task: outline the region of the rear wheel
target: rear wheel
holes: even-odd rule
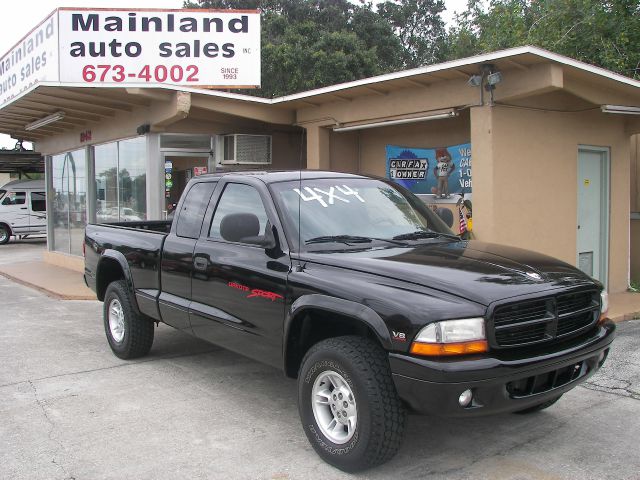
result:
[[[562,395],[561,395],[549,400],[525,409],[514,412],[516,414],[528,414],[537,412],[545,409],[553,405],[560,399]]]
[[[126,281],[120,280],[111,283],[108,287],[105,294],[103,315],[104,327],[108,342],[114,354],[123,359],[130,359],[145,356],[150,350],[153,343],[154,333],[154,326],[152,321],[134,310],[131,294]]]
[[[4,224],[0,224],[0,246],[9,242],[11,236],[11,232],[9,228],[5,225]]]
[[[393,383],[386,353],[377,343],[363,337],[345,336],[322,341],[311,348],[302,362],[298,380],[298,407],[304,431],[316,452],[327,462],[344,471],[353,472],[369,468],[387,461],[397,453],[403,436],[406,415]]]

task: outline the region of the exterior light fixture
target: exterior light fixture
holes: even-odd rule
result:
[[[640,107],[635,106],[613,105],[602,105],[600,110],[604,113],[620,114],[633,115],[640,115]]]
[[[24,128],[26,131],[30,131],[38,129],[42,127],[60,120],[64,118],[65,114],[63,111],[58,111],[48,116],[44,117],[26,125]]]
[[[385,121],[365,124],[361,124],[342,127],[340,126],[332,128],[334,132],[343,132],[373,128],[412,123],[457,117],[459,114],[457,110],[452,110],[442,113],[436,113],[429,115],[418,117],[406,118],[402,119]]]
[[[468,80],[467,84],[472,87],[477,87],[481,86],[482,82],[482,76],[480,75],[471,75]]]
[[[495,72],[488,75],[487,76],[487,84],[491,86],[494,86],[502,81],[503,78],[501,72]]]

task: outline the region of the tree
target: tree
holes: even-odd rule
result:
[[[630,76],[639,75],[640,49],[640,3],[636,0],[490,0],[488,8],[483,11],[480,0],[469,0],[468,11],[457,17],[456,25],[451,30],[448,41],[449,48],[448,55],[452,58],[458,58],[472,54],[525,45],[534,45]]]
[[[402,66],[403,48],[388,22],[372,10],[371,4],[356,5],[346,0],[199,0],[195,2],[185,2],[185,8],[221,8],[260,9],[262,13],[261,22],[262,62],[262,84],[260,90],[242,92],[267,97],[274,97],[342,82],[354,80],[396,70]]]
[[[388,21],[393,27],[404,48],[404,67],[415,67],[440,61],[444,58],[446,35],[445,25],[441,15],[445,9],[444,0],[388,0],[377,5],[379,15]]]

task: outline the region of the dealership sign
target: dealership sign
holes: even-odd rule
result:
[[[121,84],[141,86],[155,86],[165,84],[227,88],[253,87],[260,85],[260,16],[258,11],[213,10],[122,10],[100,9],[91,10],[62,8],[55,11],[33,30],[0,60],[0,105],[4,104],[37,82],[47,81],[96,86],[111,86]]]

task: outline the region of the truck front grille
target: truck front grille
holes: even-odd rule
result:
[[[495,308],[488,324],[489,342],[496,348],[506,348],[554,341],[567,338],[578,334],[593,326],[598,321],[600,308],[599,301],[599,292],[594,290],[582,291],[546,297],[525,301],[500,305]]]
[[[511,398],[522,398],[546,392],[565,385],[582,377],[589,373],[589,367],[586,361],[581,361],[576,363],[556,370],[510,382],[506,384],[507,391]]]

